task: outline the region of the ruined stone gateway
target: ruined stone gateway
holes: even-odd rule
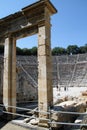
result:
[[[7,107],[5,106],[16,106],[16,41],[17,39],[32,35],[37,34],[38,34],[38,101],[39,99],[38,103],[39,111],[42,111],[40,110],[47,112],[49,107],[51,107],[53,104],[53,94],[52,85],[51,66],[51,50],[50,37],[51,39],[50,30],[51,26],[50,21],[50,16],[56,13],[57,11],[50,1],[48,0],[41,0],[31,5],[24,8],[20,11],[1,19],[0,20],[0,44],[4,44],[4,65],[3,84],[3,103],[7,112],[16,112],[16,109]],[[46,114],[41,114],[40,112],[39,117],[42,118],[48,118],[48,115]],[[42,123],[47,124],[47,122],[43,122],[42,120]]]

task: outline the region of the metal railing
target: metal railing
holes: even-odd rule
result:
[[[32,117],[36,119],[43,120],[47,121],[50,127],[49,129],[51,130],[51,126],[52,124],[61,125],[76,126],[87,126],[87,124],[79,123],[65,122],[57,122],[52,120],[51,115],[56,112],[57,112],[58,113],[64,114],[79,115],[87,115],[87,114],[85,111],[84,113],[76,112],[62,111],[55,111],[55,112],[53,111],[52,111],[49,107],[48,112],[44,111],[40,111],[35,109],[31,110],[33,109],[18,107],[12,106],[0,104],[0,108],[1,107],[13,108],[27,111],[40,113],[50,115],[48,117],[50,118],[41,118],[33,116],[25,115],[17,113],[9,112],[7,112],[3,110],[0,110],[4,113],[13,115],[27,118],[31,118]],[[29,106],[31,107],[34,105]]]

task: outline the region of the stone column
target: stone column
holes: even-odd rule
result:
[[[3,104],[6,106],[6,105],[9,106],[16,106],[16,40],[14,38],[8,37],[5,39],[4,50],[4,67],[3,82]],[[6,107],[5,107],[5,109],[7,112],[11,112],[15,113],[16,111],[16,109],[14,108],[8,107],[10,108]]]
[[[48,15],[47,19],[48,17],[49,19],[42,24],[39,25],[38,32],[38,99],[39,105],[38,103],[39,111],[49,112],[48,111],[49,107],[52,107],[53,103],[53,95],[52,80],[52,72],[51,57],[51,50],[50,37],[51,39],[50,32],[50,19]],[[39,118],[42,118],[47,119],[49,118],[48,114],[44,113],[39,113]],[[39,124],[39,125],[44,126],[48,126],[48,125],[47,121],[40,119]]]

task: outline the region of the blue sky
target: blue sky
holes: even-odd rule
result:
[[[87,42],[87,0],[51,0],[51,1],[54,5],[58,11],[58,13],[52,16],[51,21],[52,26],[51,33],[51,42],[52,48],[57,47],[62,47],[66,48],[69,45],[75,45],[82,46],[86,44]],[[19,11],[24,7],[37,1],[37,0],[4,0],[0,0],[0,19],[8,15],[16,12]],[[17,41],[17,46],[19,46],[21,48],[30,48],[34,46],[37,46],[37,35],[34,36],[21,39]]]

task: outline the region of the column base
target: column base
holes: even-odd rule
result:
[[[50,126],[48,122],[49,121],[41,120],[40,120],[38,124],[38,126],[42,127],[49,128]]]

